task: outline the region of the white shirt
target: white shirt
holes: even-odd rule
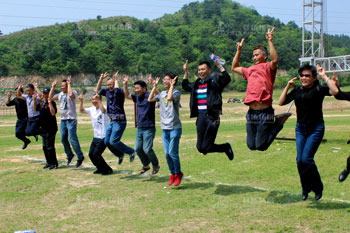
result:
[[[85,109],[85,112],[90,115],[94,132],[94,138],[104,139],[106,134],[106,131],[108,127],[109,123],[109,119],[107,113],[102,113],[102,111],[94,106]]]
[[[76,103],[75,99],[79,96],[78,95],[77,91],[73,90],[73,94],[75,95],[75,98],[73,99],[68,96],[68,93],[66,93],[60,92],[60,93],[55,95],[58,99],[60,104],[61,116],[61,120],[73,120],[77,119],[76,108]]]

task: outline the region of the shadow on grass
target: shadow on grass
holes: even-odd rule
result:
[[[280,204],[291,204],[299,202],[302,202],[301,195],[297,195],[295,194],[289,193],[286,191],[271,191],[266,199],[266,201],[275,203]]]
[[[222,184],[218,185],[216,190],[215,190],[214,194],[226,196],[234,194],[240,194],[254,192],[266,192],[266,191],[249,186],[231,185],[225,185]]]
[[[338,202],[327,202],[320,200],[322,201],[313,201],[312,204],[307,208],[314,208],[320,210],[330,210],[345,209],[349,209],[348,212],[350,212],[350,204],[348,203]]]

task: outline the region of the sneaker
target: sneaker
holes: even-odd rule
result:
[[[71,163],[75,155],[76,154],[72,154],[72,155],[70,158],[68,155],[67,162],[67,166]]]
[[[119,157],[118,158],[118,165],[121,165],[123,161],[124,155],[123,155]]]
[[[131,154],[130,155],[130,163],[132,163],[135,159],[135,151]]]
[[[229,159],[229,160],[233,160],[234,158],[234,153],[232,147],[233,146],[229,143],[226,143],[228,147],[227,151],[225,152],[227,156]]]
[[[112,169],[110,170],[104,171],[100,174],[104,176],[106,175],[109,175],[113,174],[113,170]]]
[[[79,167],[82,165],[84,158],[80,159],[82,160],[77,160],[76,165],[74,166]]]
[[[44,169],[46,169],[50,167],[51,165],[50,164],[46,164],[43,168]]]
[[[22,147],[22,150],[26,149],[27,147],[31,142],[30,140],[26,142],[25,142]]]
[[[153,175],[154,175],[158,173],[160,168],[160,167],[158,164],[157,166],[153,166],[152,176]]]
[[[183,173],[181,172],[180,174],[176,174],[175,177],[174,186],[178,186],[181,182],[183,177]]]
[[[293,114],[291,113],[285,113],[281,114],[275,115],[276,120],[278,120],[282,122],[282,123],[286,122],[286,120]]]
[[[58,167],[58,165],[51,165],[49,168],[49,170],[57,169]]]
[[[172,185],[174,183],[175,179],[175,176],[177,175],[171,174],[168,184],[168,185]]]
[[[150,170],[150,167],[148,166],[146,167],[142,167],[142,168],[138,173],[139,175],[143,174],[149,170]]]
[[[345,169],[340,173],[339,178],[339,182],[343,182],[347,177],[349,175],[349,171],[346,169]]]
[[[36,142],[38,142],[38,135],[34,135]]]

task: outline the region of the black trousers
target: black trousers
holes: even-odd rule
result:
[[[18,119],[16,123],[15,136],[19,139],[25,143],[27,143],[31,141],[27,138],[26,137],[27,120],[28,119]]]
[[[199,113],[196,123],[197,131],[197,148],[199,152],[204,154],[216,152],[225,152],[228,148],[226,143],[224,144],[215,144],[215,141],[219,127],[220,123],[220,119],[218,115],[217,117],[210,116],[207,114]]]
[[[41,131],[40,120],[39,116],[31,118],[28,118],[26,130],[26,136],[30,136],[41,135]]]
[[[55,139],[57,131],[52,132],[48,131],[46,132],[42,132],[41,137],[42,135],[42,139],[43,149],[47,164],[52,165],[58,165],[56,154],[55,145]]]
[[[105,151],[106,147],[105,142],[104,144],[104,139],[94,138],[90,146],[89,155],[89,157],[92,163],[96,166],[97,170],[102,171],[100,172],[112,170],[112,168],[107,164],[102,156],[102,153]]]
[[[350,170],[350,155],[347,159],[347,167],[346,167],[349,172]]]
[[[247,122],[246,126],[247,136],[247,145],[250,150],[256,150],[263,151],[267,150],[283,127],[283,123],[277,120],[274,120],[274,109],[271,107],[265,109],[259,110],[255,110],[249,109],[246,115]]]
[[[323,190],[323,183],[322,183],[320,175],[317,168],[316,164],[308,164],[300,162],[301,163],[297,163],[298,170],[302,187],[303,193],[308,193],[312,191],[318,194],[322,192]]]

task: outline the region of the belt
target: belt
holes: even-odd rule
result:
[[[251,108],[249,108],[249,112],[255,114],[263,113],[264,112],[268,111],[272,109],[271,105],[270,107],[258,110],[255,110]]]
[[[112,115],[114,116],[109,116],[110,120],[113,121],[125,121],[126,120],[125,115]]]
[[[39,116],[33,116],[35,117],[30,117],[27,119],[32,120],[39,118]]]

